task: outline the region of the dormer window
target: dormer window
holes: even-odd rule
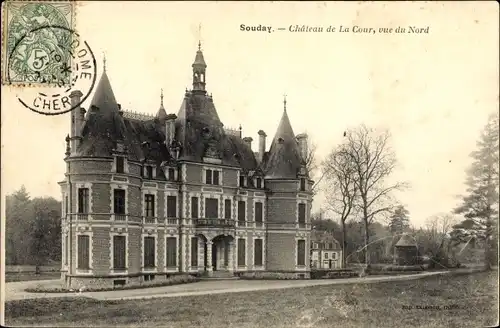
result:
[[[173,168],[168,168],[167,173],[167,179],[171,181],[175,181],[175,169]]]
[[[120,156],[116,156],[115,159],[115,172],[118,173],[124,173],[125,167],[125,161],[124,157]]]
[[[300,191],[306,191],[306,180],[305,178],[301,178],[300,181]]]
[[[245,187],[245,185],[246,177],[244,175],[240,175],[239,178],[239,186],[241,187]]]
[[[153,179],[153,167],[151,166],[147,166],[146,169],[146,177],[149,179]]]
[[[262,188],[262,178],[256,178],[256,188],[258,188],[258,189]]]

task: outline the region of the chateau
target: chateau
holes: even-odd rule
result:
[[[178,114],[168,114],[163,105],[163,94],[156,116],[139,115],[123,110],[115,97],[105,68],[96,88],[89,110],[78,107],[71,112],[71,131],[66,140],[66,172],[64,181],[60,182],[63,198],[62,237],[62,278],[69,288],[93,285],[110,286],[164,279],[170,275],[182,273],[212,276],[255,275],[281,275],[290,278],[308,278],[310,271],[310,214],[312,199],[312,182],[306,172],[307,134],[295,135],[286,111],[286,99],[278,128],[267,150],[265,131],[258,131],[258,151],[252,151],[252,137],[242,137],[242,129],[232,130],[225,128],[218,115],[212,97],[206,90],[206,65],[200,44],[192,68],[192,90],[186,90]],[[75,90],[71,95],[72,105],[79,104],[82,93]]]

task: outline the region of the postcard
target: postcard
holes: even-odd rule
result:
[[[473,327],[498,325],[499,122],[499,11],[495,2],[220,2],[9,0],[2,3],[1,114],[1,215],[0,322],[6,326],[249,327]]]

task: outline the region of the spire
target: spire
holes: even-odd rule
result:
[[[163,89],[161,89],[160,100],[160,107],[156,115],[156,117],[160,120],[162,120],[166,118],[167,116],[167,114],[163,104]]]
[[[104,52],[103,53],[103,71],[106,72],[106,56]]]
[[[94,106],[98,107],[101,113],[107,112],[118,111],[118,105],[111,86],[106,70],[104,68],[103,74],[102,74],[97,86],[93,97],[91,102],[91,106]]]
[[[198,50],[197,50],[194,62],[192,65],[193,71],[193,91],[201,91],[206,92],[205,89],[206,79],[205,81],[206,75],[206,68],[207,66],[204,59],[203,53],[201,49],[201,41],[199,41],[198,46]]]
[[[287,95],[285,94],[284,93],[284,98],[283,102],[284,106],[284,111],[286,114],[286,108],[287,100],[286,99]]]
[[[298,171],[301,167],[301,159],[298,144],[286,111],[286,95],[284,101],[284,110],[275,135],[271,144],[268,157],[265,164],[266,177],[270,179],[283,179],[281,178],[296,179]]]

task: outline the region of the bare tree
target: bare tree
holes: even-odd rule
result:
[[[396,162],[396,158],[394,152],[389,148],[390,134],[387,130],[379,133],[363,125],[358,128],[345,132],[346,144],[342,151],[345,155],[352,163],[355,173],[355,187],[360,197],[356,203],[357,209],[360,211],[365,228],[365,260],[368,267],[370,263],[369,242],[369,226],[374,220],[376,216],[381,216],[389,214],[393,208],[394,201],[391,198],[391,192],[404,188],[407,184],[399,182],[391,184],[387,182],[387,178],[391,175],[395,168]]]
[[[326,197],[328,209],[338,215],[340,219],[342,230],[342,267],[346,267],[346,256],[345,252],[347,239],[346,238],[346,222],[352,213],[356,196],[355,177],[355,169],[345,149],[346,145],[342,144],[332,151],[323,163],[323,173],[326,183]]]
[[[452,241],[449,234],[453,231],[453,227],[457,222],[456,218],[452,215],[448,214],[438,214],[432,216],[427,219],[424,225],[424,228],[416,233],[416,237],[421,253],[430,254],[433,265],[448,266],[450,249],[452,245]]]

